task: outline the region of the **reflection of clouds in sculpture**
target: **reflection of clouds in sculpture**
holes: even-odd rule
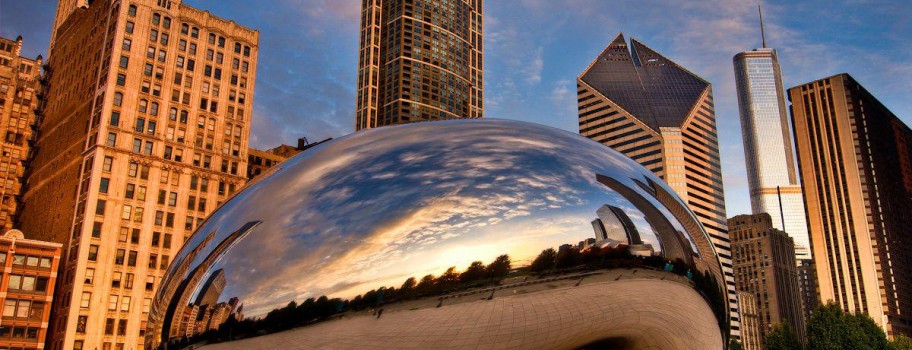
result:
[[[593,238],[591,221],[600,205],[609,204],[622,208],[636,226],[644,242],[660,250],[659,237],[645,217],[629,200],[596,180],[596,174],[607,174],[632,190],[646,194],[633,180],[656,179],[639,165],[594,142],[555,129],[517,122],[489,120],[424,123],[366,131],[317,146],[279,165],[282,169],[252,184],[217,210],[197,231],[216,232],[215,242],[250,220],[262,220],[261,224],[207,270],[224,269],[226,284],[219,301],[238,296],[248,317],[256,317],[290,302],[323,295],[346,298],[384,286],[399,286],[407,278],[441,273],[452,265],[464,270],[472,261],[490,262],[500,254],[509,254],[515,266],[528,265],[543,249]],[[197,266],[212,248],[206,245],[190,265]],[[185,247],[197,247],[202,241],[203,235],[195,234]],[[174,265],[186,264],[187,248],[175,258]],[[667,217],[674,219],[666,210],[660,209]],[[678,222],[671,224],[685,232]]]

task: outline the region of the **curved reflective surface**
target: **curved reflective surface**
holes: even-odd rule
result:
[[[514,345],[532,347],[640,346],[670,334],[659,334],[645,322],[664,324],[671,330],[685,326],[671,323],[691,320],[713,346],[727,339],[727,313],[719,264],[709,238],[685,204],[663,182],[635,162],[595,142],[564,131],[529,123],[486,119],[418,123],[364,131],[323,144],[286,161],[271,174],[246,187],[211,215],[185,244],[164,277],[149,314],[147,348],[174,347],[197,342],[256,341],[256,337],[286,336],[301,340],[302,348],[331,344],[343,347],[382,346],[368,341],[443,343],[471,346],[508,337]],[[568,332],[567,327],[584,327],[577,332]],[[536,335],[556,343],[541,343]],[[568,319],[584,323],[570,326]]]

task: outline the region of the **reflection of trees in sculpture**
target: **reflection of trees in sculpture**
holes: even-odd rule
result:
[[[284,307],[272,310],[260,319],[244,319],[239,321],[233,314],[215,330],[211,330],[180,341],[177,346],[192,344],[203,340],[214,341],[222,341],[275,332],[308,325],[327,320],[334,315],[350,311],[360,311],[381,306],[384,304],[443,294],[488,284],[497,284],[511,272],[511,261],[507,254],[498,257],[487,265],[480,261],[472,262],[468,268],[459,274],[455,267],[451,267],[438,277],[427,275],[417,282],[414,276],[409,278],[398,289],[394,287],[382,287],[354,297],[349,300],[337,298],[330,299],[326,296],[307,299],[299,305],[293,300]]]
[[[574,271],[622,268],[647,268],[660,269],[683,276],[687,276],[698,286],[713,286],[713,275],[694,272],[692,266],[679,259],[672,261],[656,255],[649,256],[633,255],[627,245],[601,247],[597,245],[563,244],[558,249],[550,248],[543,250],[529,266],[515,269],[511,275],[512,264],[509,255],[501,255],[487,265],[480,261],[474,261],[461,273],[452,266],[438,276],[426,275],[421,278],[409,277],[398,287],[381,287],[356,296],[348,300],[323,296],[307,299],[301,303],[291,301],[285,306],[271,311],[261,318],[255,319],[249,318],[238,320],[233,313],[220,327],[181,341],[178,346],[191,344],[204,340],[212,342],[231,340],[277,332],[328,320],[339,314],[379,308],[386,304],[428,297],[434,297],[473,288],[499,284],[505,277],[533,274],[563,274]],[[715,294],[704,296],[709,299],[722,298],[720,289]]]

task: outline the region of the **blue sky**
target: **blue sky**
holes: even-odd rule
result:
[[[485,12],[486,118],[521,119],[577,132],[575,78],[619,31],[636,38],[713,83],[719,128],[728,214],[733,215],[750,212],[731,57],[738,52],[761,46],[755,0],[664,1],[548,0],[487,0]],[[360,0],[184,0],[189,4],[261,31],[260,51],[251,144],[259,149],[292,142],[302,135],[314,140],[347,134],[353,130]],[[912,6],[902,1],[856,0],[811,0],[807,1],[767,1],[763,3],[769,45],[778,49],[786,87],[847,71],[908,124],[912,119]],[[46,51],[57,1],[47,0],[0,0],[0,37],[25,37],[25,56],[33,56]]]

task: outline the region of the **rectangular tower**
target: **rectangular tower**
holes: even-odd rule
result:
[[[869,314],[891,336],[898,334],[912,335],[912,222],[908,219],[912,210],[912,130],[891,112],[848,74],[839,74],[788,89],[800,172],[801,172],[820,298],[822,302],[835,302],[846,311]]]
[[[583,72],[577,79],[580,134],[613,148],[641,164],[661,178],[688,204],[712,239],[722,264],[722,270],[728,286],[732,336],[740,337],[739,317],[727,228],[721,169],[711,84],[632,38],[629,47],[621,33]]]
[[[781,74],[776,51],[768,47],[740,53],[733,57],[745,156],[752,209],[754,214],[767,213],[771,216],[774,227],[788,233],[795,241],[797,258],[803,260],[811,259],[802,192],[796,170]]]
[[[760,329],[759,335],[761,346],[765,341],[766,335],[778,324],[786,322],[791,325],[801,340],[805,338],[805,322],[796,261],[794,240],[786,233],[773,227],[773,221],[768,213],[750,215],[739,215],[728,220],[736,282],[739,293],[751,294],[756,303],[755,313],[759,319]]]
[[[20,36],[15,41],[0,37],[0,134],[4,138],[0,142],[2,149],[0,153],[0,232],[5,232],[13,228],[18,215],[24,180],[32,150],[31,143],[36,122],[35,110],[39,100],[42,58],[30,59],[20,56],[23,42]]]
[[[51,349],[134,349],[142,347],[146,318],[153,294],[172,257],[202,220],[246,181],[247,151],[257,58],[258,32],[173,0],[100,0],[72,9],[61,0],[61,8],[71,12],[58,26],[48,62],[46,97],[41,106],[42,119],[21,215],[22,227],[39,239],[62,243],[64,252],[49,332]]]
[[[431,120],[470,118],[481,118],[483,114],[483,0],[366,0],[362,3],[356,115],[355,130],[360,130],[389,125]]]

